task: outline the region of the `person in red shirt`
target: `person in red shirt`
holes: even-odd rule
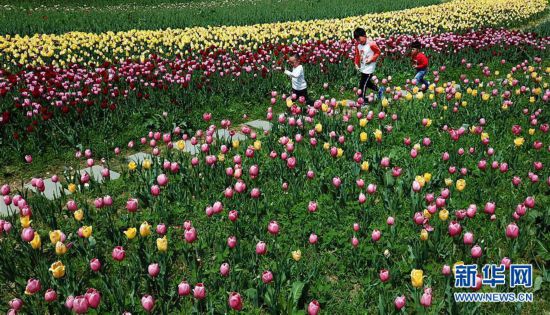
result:
[[[421,45],[419,41],[416,41],[411,44],[412,52],[411,50],[413,66],[416,70],[416,74],[414,79],[416,84],[420,83],[425,91],[431,84],[424,78],[427,72],[429,63],[428,59],[424,53],[420,52]]]

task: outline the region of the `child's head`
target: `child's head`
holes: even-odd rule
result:
[[[356,28],[353,33],[354,39],[360,43],[363,44],[365,44],[367,40],[366,33],[366,31],[362,28]]]
[[[418,41],[414,41],[411,45],[411,51],[414,55],[415,54],[419,52],[421,47],[421,43]]]
[[[291,66],[296,67],[299,65],[300,65],[300,59],[298,55],[297,54],[293,54],[289,56],[288,61]]]

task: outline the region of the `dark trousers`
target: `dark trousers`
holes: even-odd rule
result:
[[[377,85],[372,82],[372,78],[373,74],[369,74],[361,73],[361,80],[360,78],[359,88],[361,91],[360,97],[364,98],[365,96],[366,89],[369,88],[375,91],[376,93],[379,90]]]
[[[296,95],[296,100],[298,100],[300,96],[304,96],[306,104],[309,105],[310,105],[314,102],[311,102],[308,96],[307,89],[307,88],[302,90],[298,90],[292,89],[292,93]]]

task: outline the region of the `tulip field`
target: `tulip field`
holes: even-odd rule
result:
[[[545,314],[550,308],[550,50],[549,1],[543,0],[380,1],[380,5],[359,1],[288,1],[242,0],[206,1],[90,1],[85,7],[73,0],[60,0],[48,5],[33,1],[4,1],[0,6],[0,201],[0,314]],[[355,45],[352,31],[363,26],[381,49],[374,80],[382,89],[380,99],[372,90],[359,97],[359,75],[352,64]],[[303,65],[311,104],[290,91],[288,56],[296,54]],[[417,40],[429,59],[428,86],[417,85],[411,62],[411,44]],[[455,293],[481,293],[532,297],[532,301],[499,303],[459,302]],[[510,285],[514,266],[532,266],[530,285]],[[462,269],[477,266],[470,286],[457,285]],[[496,267],[489,278],[482,266],[501,265],[505,283],[496,284]]]

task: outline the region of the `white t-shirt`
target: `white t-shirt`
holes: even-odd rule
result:
[[[366,42],[364,45],[360,44],[357,46],[360,54],[361,59],[359,71],[365,74],[373,74],[376,68],[376,62],[366,63],[366,60],[374,55],[374,53],[370,46],[372,42]]]
[[[284,73],[292,78],[292,88],[299,91],[307,88],[307,84],[304,77],[304,73],[303,66],[299,65],[291,71],[287,70],[286,69]]]

